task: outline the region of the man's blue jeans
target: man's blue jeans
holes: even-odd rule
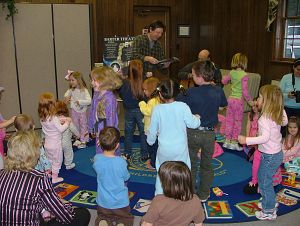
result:
[[[270,154],[262,153],[261,158],[261,160],[258,172],[258,184],[259,188],[262,198],[262,208],[264,213],[273,213],[275,209],[276,199],[276,195],[273,186],[273,179],[272,179],[283,160],[283,152],[281,151],[275,154]]]
[[[124,153],[130,155],[132,151],[132,142],[135,129],[136,124],[137,126],[139,131],[140,137],[140,139],[141,157],[148,155],[146,140],[146,137],[144,132],[143,115],[138,107],[133,109],[125,109],[125,145],[125,149]]]

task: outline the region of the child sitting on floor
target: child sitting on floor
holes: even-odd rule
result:
[[[300,125],[300,121],[299,117],[291,116],[288,123],[286,135],[285,139],[283,141],[283,145],[282,147],[284,156],[283,160],[284,166],[288,172],[292,172],[295,173],[300,174],[300,131],[299,129]]]
[[[106,127],[100,131],[99,138],[99,144],[104,153],[100,154],[95,154],[93,168],[95,169],[97,176],[97,196],[96,201],[98,205],[98,209],[97,210],[98,216],[96,220],[96,225],[111,225],[120,223],[126,226],[133,226],[133,217],[130,213],[129,199],[128,194],[128,189],[124,182],[129,180],[130,175],[127,169],[127,164],[123,157],[115,156],[115,151],[119,148],[120,136],[120,132],[115,127]]]
[[[204,214],[202,206],[198,197],[194,192],[191,173],[187,165],[181,161],[166,161],[160,166],[158,174],[163,188],[163,194],[155,196],[147,212],[142,219],[142,223],[141,226],[169,226],[173,225],[180,226],[184,226],[188,225],[193,221],[196,226],[201,226],[204,219]]]
[[[35,125],[33,120],[32,117],[24,114],[21,114],[15,117],[14,125],[17,131],[34,131]],[[35,165],[35,169],[46,173],[49,177],[51,174],[51,164],[47,157],[45,153],[44,147],[41,144],[40,149],[40,154],[38,162],[36,166]]]

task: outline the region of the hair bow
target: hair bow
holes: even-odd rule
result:
[[[66,74],[65,79],[69,81],[70,77],[70,75],[75,71],[68,70],[67,75]]]

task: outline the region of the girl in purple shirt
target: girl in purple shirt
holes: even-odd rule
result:
[[[118,128],[118,123],[117,102],[116,97],[113,91],[121,87],[122,81],[118,74],[109,67],[104,66],[100,68],[96,68],[92,71],[90,76],[92,81],[91,82],[94,91],[94,95],[93,95],[88,124],[89,128],[89,132],[96,135],[96,153],[103,153],[103,151],[98,144],[98,137],[99,133],[104,127],[109,126],[113,127]],[[116,150],[116,155],[120,155],[120,150]]]

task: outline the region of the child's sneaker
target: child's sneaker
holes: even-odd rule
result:
[[[53,177],[52,175],[52,183],[55,184],[63,181],[64,179],[61,177]]]
[[[70,165],[66,165],[66,169],[69,170],[74,168],[75,167],[75,163],[71,163]]]
[[[275,220],[277,217],[276,211],[275,211],[272,213],[265,213],[262,211],[256,211],[255,214],[256,218],[260,220]]]
[[[73,146],[79,146],[81,143],[81,141],[77,140],[73,143]]]
[[[207,200],[211,197],[210,196],[209,194],[206,198],[202,199],[200,197],[200,201],[203,203],[208,201]]]
[[[99,222],[99,226],[108,226],[108,222],[106,220],[102,220]]]
[[[87,147],[85,143],[80,143],[82,144],[78,145],[78,149],[82,149]]]

